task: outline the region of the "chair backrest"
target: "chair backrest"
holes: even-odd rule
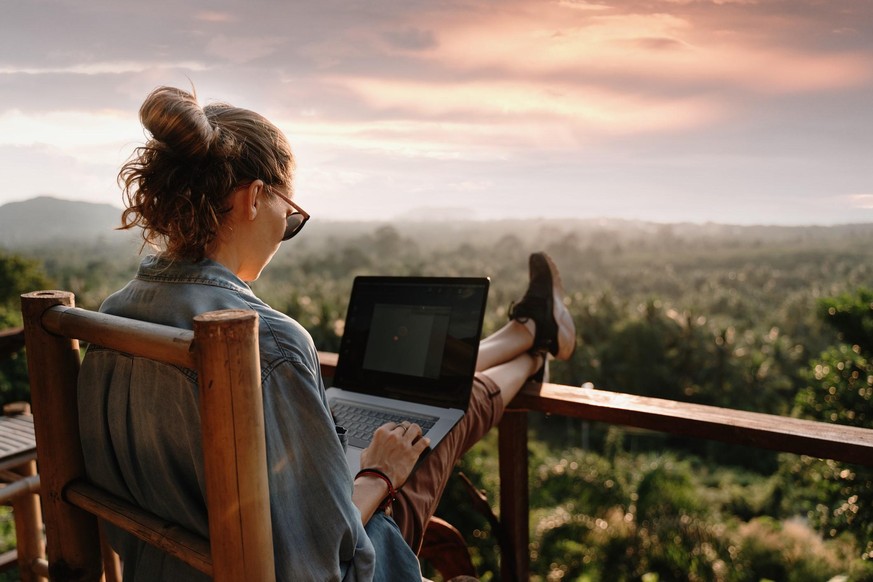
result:
[[[22,295],[26,347],[45,523],[49,570],[53,580],[99,580],[102,570],[97,520],[98,516],[182,560],[219,581],[275,580],[268,486],[256,314],[252,311],[230,310],[211,312],[193,318],[193,331],[152,324],[76,308],[72,292],[40,291]],[[209,540],[131,504],[86,481],[80,438],[76,394],[80,361],[79,340],[166,363],[197,370],[203,445],[209,527]]]

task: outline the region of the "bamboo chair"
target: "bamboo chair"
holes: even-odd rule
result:
[[[220,581],[275,580],[257,333],[257,316],[253,311],[225,310],[195,316],[192,331],[156,325],[75,308],[72,292],[40,291],[21,296],[45,525],[48,568],[51,579],[61,581],[100,580],[103,573],[98,518],[104,519]],[[197,370],[200,388],[199,398],[203,443],[209,525],[209,540],[124,501],[86,481],[79,435],[76,392],[80,358],[78,340]],[[106,551],[107,579],[118,579],[117,561]]]

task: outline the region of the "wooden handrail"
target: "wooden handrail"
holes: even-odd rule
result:
[[[523,389],[510,405],[511,410],[539,412],[639,428],[674,434],[830,459],[873,467],[873,430],[824,422],[633,395],[589,388],[578,388],[549,383],[540,385],[530,384]]]

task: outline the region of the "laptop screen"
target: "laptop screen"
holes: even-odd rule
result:
[[[333,385],[343,389],[440,406],[466,409],[479,346],[489,281],[485,278],[400,277],[357,277],[353,286]]]

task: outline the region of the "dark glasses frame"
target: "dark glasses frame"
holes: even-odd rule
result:
[[[311,216],[303,209],[288,197],[271,186],[270,188],[272,192],[290,205],[295,210],[286,219],[286,228],[282,240],[283,242],[292,238],[298,234]]]

